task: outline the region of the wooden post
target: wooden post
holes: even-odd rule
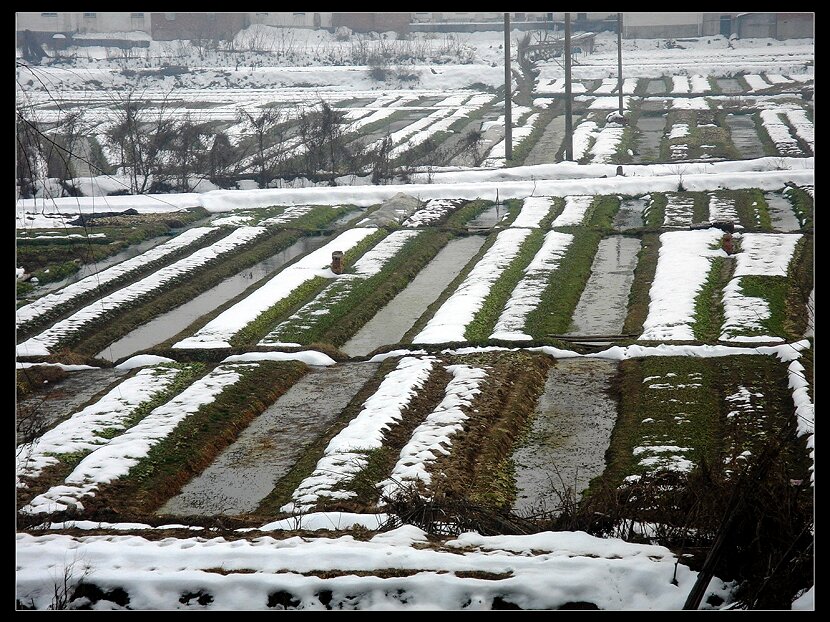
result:
[[[564,50],[565,60],[565,160],[569,161],[573,161],[573,147],[572,106],[571,67],[571,42],[570,13],[565,13],[565,46]]]
[[[617,13],[617,29],[618,31],[617,36],[618,58],[618,85],[619,107],[619,114],[623,116],[623,87],[622,64],[621,54],[622,24],[622,13]]]
[[[505,62],[505,160],[512,160],[512,77],[510,57],[510,20],[509,13],[504,13],[504,40]]]

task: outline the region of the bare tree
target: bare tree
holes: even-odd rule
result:
[[[120,163],[129,177],[131,194],[139,194],[147,192],[152,182],[153,174],[160,170],[162,151],[170,146],[176,135],[177,125],[172,117],[168,93],[160,103],[154,105],[141,98],[141,94],[131,90],[123,94],[117,93],[113,95],[113,104],[117,117],[116,123],[106,132],[107,138],[114,144],[120,155]]]
[[[252,146],[253,154],[251,159],[252,167],[256,171],[257,179],[260,188],[266,188],[273,179],[287,156],[286,133],[286,126],[282,122],[282,114],[279,108],[270,107],[258,114],[239,108],[238,115],[240,122],[244,124],[252,137]]]
[[[301,111],[299,121],[299,136],[305,148],[306,171],[312,174],[316,173],[328,178],[329,185],[334,186],[338,175],[349,172],[356,167],[348,167],[351,160],[357,161],[356,154],[349,150],[344,134],[345,118],[344,113],[331,108],[327,102],[321,100],[319,109],[308,109]]]

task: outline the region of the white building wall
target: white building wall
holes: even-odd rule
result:
[[[249,14],[249,20],[251,24],[258,24],[279,27],[314,28],[330,28],[332,24],[332,13],[316,12],[254,12]]]
[[[16,31],[30,30],[34,32],[70,32],[91,33],[124,32],[141,31],[150,33],[150,12],[16,12]]]

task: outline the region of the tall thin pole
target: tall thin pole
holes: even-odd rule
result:
[[[504,26],[505,76],[505,156],[506,160],[512,160],[512,77],[510,59],[510,20],[509,13],[504,13]]]
[[[618,85],[619,107],[619,114],[623,116],[623,86],[622,63],[621,51],[622,47],[621,43],[622,37],[622,13],[617,13],[617,29],[618,65]]]
[[[570,13],[565,13],[565,46],[564,50],[565,60],[565,160],[569,161],[573,160],[572,96],[571,79],[571,44]]]

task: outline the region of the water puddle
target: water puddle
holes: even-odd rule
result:
[[[399,343],[403,336],[457,275],[468,262],[479,250],[487,238],[478,235],[452,239],[436,256],[405,288],[356,333],[352,339],[340,348],[350,356],[365,356],[380,346]]]
[[[601,240],[592,265],[592,273],[574,311],[570,335],[590,336],[595,335],[620,335],[627,312],[629,295],[641,242],[639,239],[625,236],[610,236]]]
[[[736,148],[744,158],[757,158],[764,157],[764,151],[763,146],[757,134],[756,127],[752,117],[748,115],[740,115],[730,114],[726,116],[726,122],[729,128],[732,142]]]
[[[716,81],[721,90],[722,94],[738,94],[743,93],[743,88],[737,79],[727,78],[717,78]]]
[[[124,378],[130,372],[111,368],[71,371],[64,379],[54,383],[47,389],[31,395],[17,402],[17,409],[18,417],[22,417],[33,411],[43,415],[48,429],[53,427],[73,414],[81,410],[82,406],[100,392],[108,390],[110,385]]]
[[[637,154],[633,159],[634,163],[651,162],[659,161],[660,155],[660,144],[665,132],[666,120],[665,116],[646,116],[644,115],[639,117],[636,126],[639,131],[636,150]]]
[[[202,316],[210,312],[240,294],[253,284],[271,274],[293,259],[321,247],[330,240],[331,236],[320,235],[302,238],[286,249],[232,276],[188,302],[151,320],[105,348],[95,356],[105,360],[114,361],[154,346],[176,335]]]
[[[606,393],[617,370],[616,361],[578,358],[558,360],[550,371],[527,437],[512,455],[515,466],[517,496],[513,508],[514,512],[524,515],[556,510],[560,505],[559,493],[569,487],[577,501],[592,479],[605,470],[605,455],[617,415],[616,402]]]
[[[653,79],[648,82],[646,89],[646,94],[651,95],[666,94],[667,92],[665,81],[661,79]]]
[[[468,230],[473,230],[488,229],[498,225],[507,214],[505,206],[497,203],[483,211],[475,218],[467,222],[466,226]]]
[[[787,232],[800,231],[800,224],[793,210],[792,203],[780,193],[767,192],[763,194],[767,203],[772,225],[776,231]]]
[[[378,368],[380,363],[347,363],[329,367],[312,369],[247,427],[232,445],[225,449],[207,469],[184,486],[181,493],[167,501],[157,514],[190,515],[235,515],[252,512],[294,465],[304,451],[331,423]]]
[[[529,153],[524,162],[524,165],[532,165],[556,162],[556,155],[562,144],[565,134],[565,115],[560,115],[552,119],[545,129],[542,136]]]
[[[622,231],[644,227],[643,212],[647,204],[647,200],[640,198],[634,198],[632,199],[624,199],[621,203],[620,208],[615,216],[613,224],[614,229]]]

